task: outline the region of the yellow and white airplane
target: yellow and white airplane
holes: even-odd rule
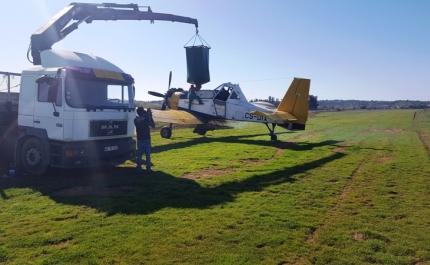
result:
[[[152,110],[153,117],[154,121],[169,123],[171,125],[162,127],[160,133],[163,138],[170,138],[172,134],[172,124],[179,124],[196,125],[194,132],[204,136],[208,130],[214,130],[213,123],[226,120],[264,123],[268,129],[271,140],[276,141],[278,136],[274,133],[276,125],[289,130],[304,130],[308,116],[308,101],[310,86],[310,79],[298,78],[294,78],[290,86],[282,100],[276,109],[267,107],[262,104],[248,102],[246,98],[238,84],[225,83],[212,90],[200,90],[196,93],[202,100],[203,104],[199,104],[197,100],[193,101],[189,110],[188,92],[181,89],[170,88],[171,75],[170,75],[168,92],[164,94],[152,91],[147,92],[154,96],[163,97],[164,99],[162,110]],[[268,127],[271,123],[272,128]]]

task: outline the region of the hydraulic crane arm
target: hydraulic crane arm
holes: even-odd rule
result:
[[[83,22],[90,23],[95,20],[113,21],[120,20],[148,20],[152,23],[156,20],[177,22],[194,24],[197,30],[198,24],[197,19],[169,14],[157,13],[152,12],[151,8],[147,6],[147,11],[140,11],[138,4],[125,4],[105,3],[101,4],[79,3],[72,3],[63,9],[52,18],[43,26],[36,31],[31,37],[31,41],[29,50],[33,58],[33,65],[42,65],[40,52],[51,49],[52,45],[66,37],[70,33],[76,29]],[[77,21],[68,25],[71,20]]]

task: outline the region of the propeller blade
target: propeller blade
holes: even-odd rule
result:
[[[148,95],[149,94],[153,96],[160,97],[164,98],[165,96],[165,95],[158,92],[152,91],[148,91]]]
[[[169,82],[168,91],[170,89],[172,76],[172,71],[170,71],[169,78]]]

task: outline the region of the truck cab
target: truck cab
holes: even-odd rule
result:
[[[111,164],[120,164],[133,157],[135,153],[134,126],[135,111],[134,94],[134,79],[119,68],[111,63],[99,57],[67,51],[46,50],[41,53],[42,65],[36,65],[22,72],[18,112],[18,124],[19,132],[15,154],[15,161],[22,166],[25,171],[33,175],[42,175],[49,166],[64,168],[74,168],[96,166]]]

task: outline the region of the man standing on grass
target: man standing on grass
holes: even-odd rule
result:
[[[150,158],[151,148],[150,127],[154,128],[155,124],[152,118],[152,112],[148,108],[146,112],[143,107],[138,107],[137,110],[138,117],[134,118],[134,123],[136,128],[137,140],[137,164],[136,169],[138,173],[142,173],[142,156],[144,152],[146,156],[146,171],[149,175],[152,173],[151,166],[151,160]]]

